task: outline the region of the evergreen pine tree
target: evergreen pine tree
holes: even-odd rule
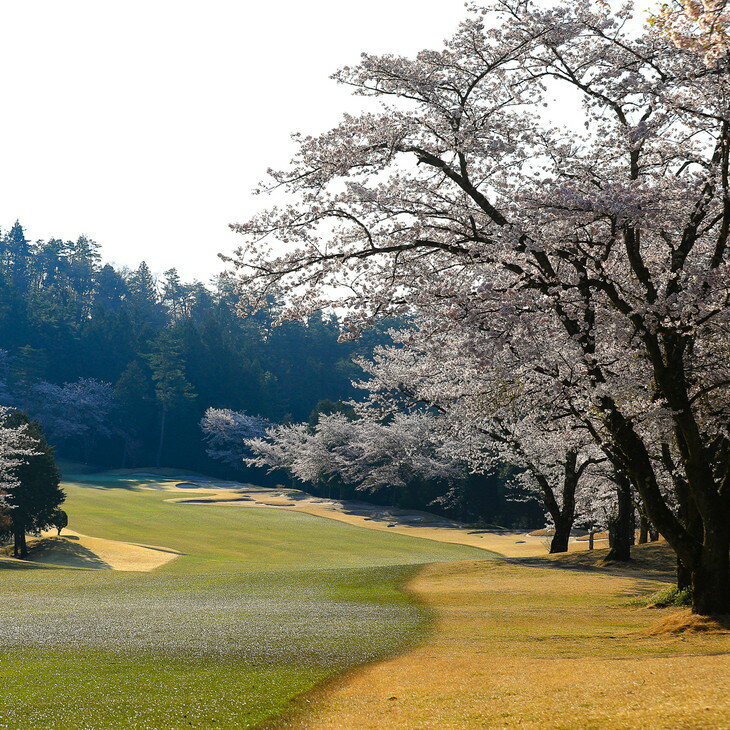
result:
[[[152,452],[151,444],[155,441],[154,424],[156,412],[156,399],[149,369],[136,360],[128,363],[115,385],[115,398],[121,408],[121,428],[123,439],[122,467],[126,466],[130,458]]]
[[[146,262],[142,261],[137,269],[130,275],[128,283],[129,289],[132,295],[137,299],[155,305],[158,301],[157,289],[155,280]]]
[[[165,280],[163,284],[162,297],[163,302],[167,305],[172,318],[176,319],[181,315],[182,305],[183,286],[179,275],[175,267],[164,272]]]
[[[156,463],[156,467],[160,466],[163,452],[167,417],[171,410],[196,397],[193,387],[187,379],[181,345],[179,341],[171,331],[167,330],[162,332],[153,345],[152,351],[147,357],[155,386],[155,395],[160,408],[160,431]]]
[[[27,291],[29,282],[31,247],[29,242],[26,238],[22,225],[17,220],[9,232],[3,237],[0,257],[2,258],[3,268],[9,273],[10,283],[20,291]]]
[[[124,280],[115,270],[111,265],[106,264],[96,273],[94,305],[94,311],[99,311],[104,310],[116,312],[120,310],[124,299],[128,292],[127,285]]]

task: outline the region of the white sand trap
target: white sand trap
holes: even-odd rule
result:
[[[268,488],[245,484],[246,495],[234,496],[230,489],[198,489],[199,498],[177,497],[166,500],[191,507],[205,505],[239,507],[248,509],[265,507],[306,513],[315,516],[328,518],[365,528],[482,548],[511,558],[547,556],[549,538],[543,535],[525,534],[521,532],[495,529],[476,530],[433,514],[359,502],[319,498],[295,489]],[[569,552],[586,550],[589,543],[571,538],[569,545]],[[177,487],[175,491],[184,491],[183,487]]]
[[[299,512],[344,522],[351,525],[438,541],[472,546],[495,552],[507,557],[526,557],[547,556],[547,538],[531,536],[516,532],[489,530],[474,530],[432,514],[354,502],[318,498],[296,490],[285,490],[250,487],[248,493],[251,499],[232,500],[230,490],[212,490],[204,499],[172,498],[166,501],[192,506],[208,505],[238,507],[250,509],[265,507]],[[587,543],[570,542],[570,551],[587,548]]]
[[[228,495],[229,498],[238,494],[247,493],[252,490],[250,486],[234,482],[198,480],[194,481],[162,480],[158,479],[138,486],[139,489],[143,489],[157,491],[180,492],[188,492],[207,495],[214,495],[218,496],[222,494]]]
[[[66,529],[60,537],[56,535],[56,530],[44,532],[40,538],[29,540],[30,559],[37,562],[63,566],[94,569],[130,571],[150,571],[164,565],[177,557],[181,553],[167,548],[123,542],[88,536]]]

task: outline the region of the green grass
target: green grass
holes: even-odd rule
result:
[[[400,651],[424,632],[427,619],[423,610],[398,588],[421,563],[489,557],[485,551],[369,530],[303,514],[272,509],[185,505],[168,502],[171,493],[141,489],[138,479],[83,475],[66,484],[71,529],[95,536],[162,546],[184,554],[153,573],[47,568],[2,571],[0,601],[0,727],[250,727],[280,712],[292,698],[345,668]]]
[[[692,603],[692,592],[690,587],[681,590],[675,585],[671,585],[657,592],[650,595],[640,595],[633,597],[627,601],[627,605],[642,607],[657,608],[680,607],[691,607]]]

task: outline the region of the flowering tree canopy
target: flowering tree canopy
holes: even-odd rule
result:
[[[708,66],[712,67],[718,62],[727,62],[730,55],[730,7],[727,0],[673,0],[671,2],[663,4],[659,13],[650,21],[659,29],[667,33],[672,40],[681,48],[688,49],[702,55]]]
[[[26,392],[23,407],[39,420],[50,438],[58,442],[74,438],[82,438],[85,442],[98,437],[105,437],[113,434],[113,427],[109,424],[110,416],[117,406],[114,397],[113,387],[109,384],[93,379],[80,379],[76,381],[59,385],[43,381],[31,386]]]
[[[507,463],[517,468],[513,481],[519,495],[531,495],[540,499],[555,530],[552,551],[564,551],[575,519],[595,515],[594,502],[605,512],[607,497],[614,488],[607,457],[595,440],[590,430],[578,420],[570,406],[570,395],[552,379],[532,370],[529,358],[519,352],[520,343],[515,339],[510,348],[494,347],[491,340],[463,330],[458,322],[450,324],[445,336],[439,334],[438,327],[422,319],[419,327],[391,333],[396,345],[377,349],[373,362],[359,361],[369,377],[358,385],[369,391],[369,398],[358,408],[364,416],[374,409],[376,413],[427,406],[440,414],[439,429],[448,434],[448,443],[452,453],[477,472],[485,472]]]
[[[472,12],[442,50],[421,52],[414,58],[365,55],[358,66],[341,70],[335,78],[381,103],[378,111],[346,117],[338,127],[318,137],[303,137],[290,169],[272,174],[291,201],[234,227],[247,241],[230,259],[238,274],[244,305],[260,305],[273,291],[287,295],[290,305],[284,316],[299,317],[329,304],[343,308],[354,331],[373,317],[395,312],[432,320],[434,334],[448,340],[452,328],[464,333],[466,347],[510,350],[517,342],[518,362],[566,396],[565,405],[638,490],[647,513],[692,575],[696,611],[730,611],[730,440],[727,433],[730,416],[730,76],[719,59],[714,65],[655,30],[631,35],[631,7],[615,12],[588,2],[571,2],[546,9],[522,0],[506,0]],[[585,124],[583,129],[551,126],[549,115],[555,94]]]
[[[276,469],[286,469],[299,480],[314,483],[334,478],[366,490],[376,490],[382,487],[403,487],[413,480],[435,480],[448,482],[463,475],[465,465],[455,457],[455,450],[442,440],[434,417],[426,413],[398,413],[386,422],[366,418],[353,420],[339,413],[322,415],[314,428],[299,424],[277,426],[268,430],[265,438],[253,439],[247,442],[254,455],[248,464]]]
[[[26,433],[27,429],[24,425],[18,428],[7,425],[7,421],[12,409],[0,406],[0,509],[5,509],[9,506],[8,497],[18,485],[17,469],[23,464],[26,458],[35,454],[34,448]]]
[[[246,444],[249,440],[262,437],[271,424],[264,419],[228,409],[217,409],[212,407],[207,409],[200,422],[200,426],[207,444],[207,453],[210,457],[221,461],[235,468],[243,468],[245,458],[250,457],[250,452]]]

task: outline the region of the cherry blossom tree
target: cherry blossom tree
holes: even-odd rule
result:
[[[251,456],[250,452],[246,444],[249,440],[263,437],[266,431],[272,424],[264,419],[228,409],[217,409],[212,407],[207,409],[200,422],[200,426],[207,444],[207,453],[210,457],[223,462],[237,469],[243,468],[245,459]]]
[[[44,381],[30,386],[23,394],[20,400],[23,409],[39,420],[48,436],[49,440],[55,443],[78,441],[83,445],[83,457],[88,461],[92,453],[94,444],[98,438],[107,438],[119,432],[112,422],[112,417],[117,406],[112,385],[93,379],[80,379],[63,385],[54,384]]]
[[[9,507],[8,498],[12,491],[18,484],[17,470],[24,462],[26,458],[35,454],[32,443],[30,443],[26,432],[26,427],[14,427],[7,425],[7,419],[12,411],[8,408],[0,406],[0,512],[5,511]]]
[[[661,31],[665,32],[679,47],[691,50],[701,55],[709,67],[713,67],[719,62],[730,63],[730,7],[727,0],[673,0],[662,5],[660,11],[649,21]]]
[[[497,384],[494,366],[485,372],[469,363],[462,353],[453,353],[439,344],[435,352],[415,345],[415,332],[391,333],[396,341],[407,339],[409,347],[380,348],[375,362],[360,361],[370,377],[358,385],[370,392],[367,401],[350,403],[359,417],[355,421],[342,414],[323,415],[314,427],[303,424],[284,425],[269,429],[264,437],[247,442],[254,455],[248,464],[272,469],[285,469],[297,479],[314,484],[347,483],[363,490],[398,489],[420,480],[454,483],[470,471],[487,473],[509,463],[517,469],[511,483],[514,499],[539,499],[554,531],[549,552],[566,552],[575,519],[606,528],[616,496],[610,473],[597,467],[608,461],[585,431],[577,430],[564,414],[548,418],[533,395],[506,377]],[[523,409],[516,409],[516,400],[523,395]]]
[[[518,495],[536,498],[542,503],[549,521],[554,529],[550,552],[567,552],[569,539],[575,520],[595,511],[594,501],[605,507],[614,489],[611,468],[606,469],[607,457],[595,442],[591,432],[576,420],[563,387],[554,388],[555,380],[532,371],[525,356],[518,354],[518,340],[511,338],[509,348],[495,347],[492,338],[486,338],[475,347],[474,333],[464,331],[459,323],[449,322],[442,326],[432,321],[402,332],[390,332],[396,346],[378,348],[374,361],[359,361],[369,377],[357,385],[369,391],[368,399],[357,408],[365,418],[373,408],[379,415],[425,406],[440,413],[440,431],[447,432],[451,458],[463,460],[477,473],[488,472],[506,463],[517,468],[513,485]]]
[[[423,412],[409,414],[401,412],[384,422],[371,418],[353,420],[340,413],[322,415],[313,428],[305,424],[280,425],[269,429],[265,437],[248,440],[247,444],[253,454],[248,465],[277,469],[284,469],[303,482],[326,484],[333,480],[368,491],[404,488],[415,480],[430,480],[448,483],[462,477],[466,470],[464,462],[455,457],[455,449],[443,439],[434,416]]]
[[[271,293],[285,295],[290,303],[283,316],[298,317],[327,306],[342,307],[353,332],[376,316],[398,314],[455,322],[474,334],[474,348],[487,336],[505,347],[518,340],[527,366],[567,392],[569,409],[640,495],[646,513],[672,547],[691,578],[696,613],[730,612],[730,360],[727,343],[730,339],[730,74],[654,29],[632,35],[633,9],[616,10],[582,1],[545,8],[523,0],[506,0],[473,10],[442,50],[420,52],[415,58],[364,55],[359,65],[339,71],[335,78],[380,106],[359,116],[346,116],[340,125],[319,137],[303,137],[289,170],[273,173],[274,185],[286,189],[289,201],[234,227],[247,241],[229,260],[237,271],[243,308],[262,304]],[[557,103],[586,124],[583,130],[549,122]]]

